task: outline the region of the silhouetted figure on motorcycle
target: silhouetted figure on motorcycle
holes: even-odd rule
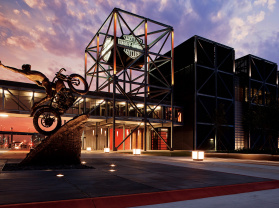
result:
[[[18,73],[22,74],[30,80],[34,82],[39,86],[44,87],[46,92],[46,96],[39,101],[34,103],[31,109],[31,116],[34,116],[33,121],[34,126],[37,131],[45,135],[49,135],[53,133],[59,129],[61,125],[61,116],[73,105],[77,98],[73,94],[73,92],[78,94],[83,95],[87,93],[89,89],[88,85],[85,79],[81,76],[77,74],[65,75],[61,73],[67,69],[61,68],[56,74],[52,82],[51,83],[45,75],[38,71],[31,70],[31,65],[27,64],[22,65],[22,70],[12,67],[3,65],[0,60],[0,66],[12,71]],[[65,86],[64,82],[67,82],[69,89]],[[49,100],[49,102],[46,106],[46,104]]]

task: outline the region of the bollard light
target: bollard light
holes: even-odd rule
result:
[[[140,155],[141,153],[141,149],[133,149],[133,154],[136,155]]]
[[[110,151],[110,148],[104,148],[104,152],[107,153],[111,152]]]
[[[204,151],[192,151],[192,159],[195,161],[203,161],[204,157]]]

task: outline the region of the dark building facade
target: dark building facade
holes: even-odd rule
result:
[[[269,118],[275,117],[278,107],[278,83],[277,64],[252,55],[248,55],[235,60],[235,53],[233,48],[221,44],[198,36],[194,36],[182,43],[174,49],[174,78],[175,82],[174,91],[174,101],[179,105],[184,106],[184,126],[176,127],[174,131],[174,149],[229,150],[245,148],[258,149],[271,149],[278,148],[278,131],[275,123],[276,117],[271,122]],[[258,115],[262,114],[266,118],[255,117],[251,117],[251,113]],[[170,76],[162,65],[162,70],[166,78]],[[266,126],[268,122],[263,125],[264,119],[270,122],[269,126]],[[250,121],[254,121],[254,127],[251,126]],[[151,79],[151,83],[156,81],[156,79]]]
[[[173,49],[174,50],[174,77],[175,81],[174,92],[174,101],[179,105],[184,106],[184,127],[175,127],[174,135],[175,141],[174,148],[179,149],[203,149],[207,150],[222,149],[234,149],[234,70],[235,56],[234,49],[213,41],[198,36],[194,36]],[[157,80],[151,79],[151,83]]]
[[[236,143],[238,148],[243,147],[253,149],[274,149],[278,148],[278,130],[276,126],[277,121],[278,97],[278,81],[277,64],[249,54],[236,60],[235,65],[236,70],[235,85],[236,121]]]

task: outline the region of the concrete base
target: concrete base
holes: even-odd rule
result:
[[[69,121],[60,128],[57,132],[43,140],[43,142],[39,144],[36,148],[32,150],[28,153],[26,157],[19,165],[61,165],[80,164],[81,146],[81,137],[83,128],[83,124],[87,121],[89,115],[82,115]]]

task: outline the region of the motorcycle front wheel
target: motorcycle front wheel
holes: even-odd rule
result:
[[[70,78],[67,82],[68,84],[70,89],[74,92],[78,94],[83,95],[87,93],[89,89],[88,85],[85,79],[81,76],[77,74],[72,74],[69,76]]]
[[[61,126],[61,118],[59,114],[53,108],[47,107],[45,107],[41,109],[37,110],[33,118],[33,124],[36,130],[40,133],[48,136],[56,132]]]

